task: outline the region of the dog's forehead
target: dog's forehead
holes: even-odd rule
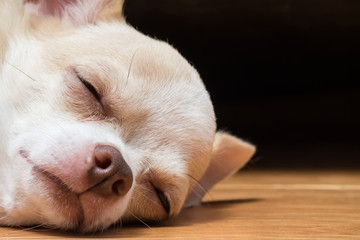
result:
[[[151,38],[137,31],[128,25],[123,23],[115,22],[113,23],[100,23],[97,25],[71,29],[62,31],[58,34],[48,36],[51,41],[47,41],[48,45],[46,51],[52,52],[52,56],[60,57],[69,61],[88,56],[105,56],[122,64],[131,62],[135,58],[139,58],[145,61],[159,59],[163,64],[167,62],[170,68],[176,67],[180,68],[186,62],[176,50],[167,43]],[[151,64],[155,65],[159,62],[154,60]],[[72,58],[65,58],[67,56]]]

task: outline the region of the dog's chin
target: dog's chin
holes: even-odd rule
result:
[[[46,206],[41,213],[44,214],[41,218],[49,228],[53,228],[84,233],[100,231],[107,228],[112,224],[118,220],[124,211],[126,207],[116,206],[120,203],[118,199],[112,199],[100,198],[96,192],[92,191],[87,191],[83,193],[76,193],[60,179],[36,166],[34,166],[32,170],[35,182],[43,189],[43,193],[41,194],[41,198],[45,198],[43,202]],[[121,205],[127,205],[127,199],[122,199],[120,206]],[[109,213],[111,208],[113,212]]]

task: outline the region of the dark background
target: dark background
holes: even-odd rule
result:
[[[360,116],[359,112],[360,90],[360,0],[127,0],[124,5],[127,22],[146,34],[168,42],[176,48],[197,68],[209,91],[215,107],[219,129],[227,130],[257,145],[258,152],[247,168],[301,168],[324,169],[360,168]]]

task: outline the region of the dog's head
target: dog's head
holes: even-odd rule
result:
[[[0,223],[8,225],[29,225],[38,224],[65,229],[92,231],[105,228],[121,219],[161,220],[177,215],[183,207],[198,204],[205,192],[221,179],[232,174],[245,164],[255,150],[252,146],[225,133],[217,133],[213,108],[208,94],[196,70],[175,50],[166,43],[144,36],[126,24],[122,16],[122,1],[116,0],[29,0],[22,3],[16,1],[24,15],[8,39],[2,73],[3,86],[7,93],[3,95],[2,106],[6,111],[0,115],[4,119],[2,132],[6,148],[0,157],[2,188],[0,192]]]

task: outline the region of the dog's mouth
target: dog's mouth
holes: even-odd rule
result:
[[[32,170],[36,180],[42,184],[44,188],[46,194],[48,207],[55,210],[57,216],[56,222],[53,223],[54,219],[47,219],[49,227],[63,228],[66,230],[72,230],[76,231],[82,227],[85,218],[83,208],[79,198],[79,194],[75,192],[58,177],[42,169],[38,166],[34,164]]]
[[[55,175],[47,171],[39,166],[30,159],[27,151],[22,149],[18,152],[32,167],[32,173],[35,178],[36,184],[40,183],[44,191],[48,208],[55,209],[56,213],[56,222],[51,218],[47,219],[47,223],[43,224],[51,227],[62,228],[65,230],[73,230],[75,231],[80,228],[84,221],[84,212],[79,198],[79,194],[72,190],[65,182]]]
[[[105,178],[97,183],[88,185],[80,190],[76,190],[76,186],[70,185],[78,183],[52,173],[52,170],[42,166],[31,160],[27,151],[20,150],[19,153],[31,166],[31,171],[36,188],[42,190],[38,194],[36,202],[41,201],[40,210],[41,221],[38,223],[44,226],[70,231],[83,232],[95,231],[106,228],[119,219],[123,214],[130,198],[130,194],[121,195],[117,194],[122,189],[118,180],[111,185],[109,191],[114,194],[109,194],[103,186],[109,186],[108,182],[110,178]],[[68,177],[72,177],[71,173]]]

